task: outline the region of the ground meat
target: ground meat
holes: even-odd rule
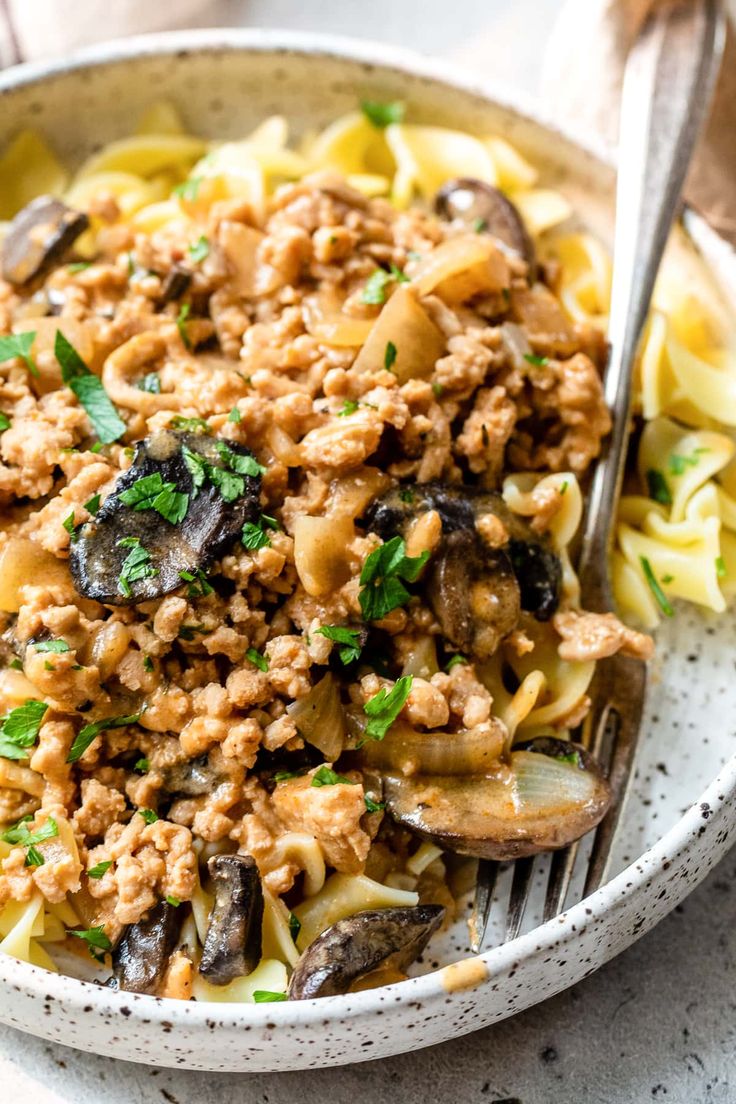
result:
[[[102,838],[110,826],[123,818],[127,808],[125,797],[118,791],[102,784],[93,778],[82,781],[80,788],[81,804],[72,817],[72,824],[75,832],[92,840]]]
[[[554,614],[553,621],[554,628],[562,638],[558,651],[561,658],[570,661],[587,661],[604,659],[618,652],[639,659],[648,660],[653,656],[654,644],[650,636],[628,628],[612,613],[599,614],[586,612],[565,611]]]
[[[516,406],[507,396],[503,387],[495,387],[478,391],[472,411],[464,423],[462,432],[456,440],[456,453],[467,458],[470,470],[475,473],[484,473],[484,480],[489,486],[495,483],[503,465],[506,446],[514,427],[517,415]]]
[[[366,812],[363,787],[360,783],[317,786],[311,785],[311,775],[279,784],[274,791],[273,807],[282,822],[291,830],[308,832],[317,839],[328,863],[343,873],[359,873],[364,864],[370,845],[370,838],[359,822]]]

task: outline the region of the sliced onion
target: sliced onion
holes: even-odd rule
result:
[[[258,258],[258,249],[265,236],[263,233],[247,225],[229,220],[224,220],[220,225],[218,235],[221,248],[235,277],[235,288],[240,295],[247,298],[252,297],[258,293],[257,277],[259,265]]]
[[[313,336],[326,344],[339,347],[359,347],[365,342],[374,324],[374,319],[357,319],[343,313],[335,296],[327,297],[324,293],[318,296],[310,296],[305,299],[302,309],[304,321],[307,331]]]
[[[505,322],[500,326],[502,342],[512,361],[513,367],[520,371],[524,371],[529,367],[525,357],[533,352],[524,329],[519,325],[511,322]]]
[[[287,706],[287,713],[296,726],[301,736],[314,747],[318,748],[329,762],[335,761],[342,752],[346,734],[345,716],[338,689],[334,676],[328,672],[311,690],[306,696]]]
[[[431,375],[436,361],[443,353],[445,348],[445,338],[416,300],[415,294],[408,285],[401,285],[393,293],[376,320],[353,366],[355,371],[377,373],[385,367],[388,345],[393,345],[396,357],[390,368],[402,384],[413,378],[426,378]]]
[[[304,588],[310,596],[319,596],[336,590],[346,582],[350,573],[348,558],[350,544],[354,536],[354,526],[350,517],[313,517],[303,516],[296,519],[294,525],[294,559],[297,572]]]
[[[510,279],[508,263],[502,252],[489,237],[475,234],[463,234],[443,242],[418,262],[412,274],[412,284],[420,295],[427,295],[434,291],[449,303],[461,302],[480,292],[498,292],[509,287]]]
[[[459,775],[487,773],[497,767],[506,736],[506,729],[498,719],[492,717],[490,721],[457,733],[439,732],[421,733],[405,722],[399,721],[394,724],[382,741],[367,740],[360,751],[360,762],[383,770],[396,771],[406,775],[417,774]]]
[[[420,634],[413,643],[412,648],[403,665],[402,676],[411,675],[428,680],[439,671],[436,649],[436,638],[430,634]]]

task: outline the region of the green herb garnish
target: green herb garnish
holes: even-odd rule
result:
[[[196,201],[201,183],[204,177],[196,177],[191,177],[174,187],[172,191],[172,194],[185,200],[192,202]]]
[[[487,230],[488,224],[484,218],[478,217],[473,220],[472,227],[475,233],[481,233]]]
[[[659,503],[667,506],[672,504],[672,496],[669,486],[663,473],[656,469],[649,469],[646,473],[646,478],[649,496],[654,500]]]
[[[397,347],[392,341],[388,341],[386,345],[384,356],[384,368],[389,371],[392,371],[397,358]]]
[[[12,845],[21,845],[27,848],[25,866],[40,866],[44,864],[44,858],[37,850],[35,845],[58,836],[58,826],[56,821],[51,815],[36,831],[30,831],[27,824],[34,818],[28,814],[10,828],[0,834],[0,839]]]
[[[67,271],[71,274],[75,274],[85,270],[91,266],[91,262],[87,261],[81,261],[67,264]]]
[[[365,729],[365,737],[378,741],[382,740],[399,715],[410,694],[413,682],[413,675],[399,677],[390,692],[384,687],[373,697],[364,704],[364,713],[369,719]]]
[[[254,647],[249,647],[245,654],[246,658],[260,670],[263,672],[267,671],[269,667],[268,659]]]
[[[27,751],[35,742],[48,707],[45,702],[29,699],[24,704],[13,709],[2,721],[0,728],[0,757],[17,760],[29,757]]]
[[[446,665],[445,669],[448,673],[455,667],[459,665],[467,665],[468,661],[465,657],[459,654],[455,654],[450,659]]]
[[[295,942],[301,929],[301,922],[292,911],[290,912],[288,922],[290,933]]]
[[[99,493],[92,496],[88,501],[83,504],[84,509],[85,509],[94,516],[97,514],[101,500],[101,496]]]
[[[140,719],[141,713],[131,715],[110,717],[85,725],[79,732],[73,742],[66,761],[72,763],[80,759],[97,735],[104,731],[122,727],[136,723]]]
[[[727,574],[727,569],[725,561],[723,556],[719,555],[715,561],[716,573],[719,578],[724,578]]]
[[[87,871],[87,876],[95,880],[100,880],[112,865],[112,860],[106,860],[100,862]]]
[[[9,417],[4,413],[0,411],[0,434],[11,427],[11,421]]]
[[[177,491],[175,482],[163,482],[160,472],[156,471],[135,481],[129,488],[119,494],[119,501],[137,511],[153,509],[173,525],[180,523],[186,515],[189,504],[188,494]]]
[[[700,450],[696,450],[692,456],[685,456],[676,454],[672,454],[669,459],[669,470],[672,475],[677,476],[683,475],[688,467],[694,467],[698,465],[699,461]]]
[[[655,576],[649,560],[643,556],[639,557],[645,578],[661,610],[665,616],[670,617],[674,616],[674,611]]]
[[[380,812],[384,810],[386,806],[386,803],[382,801],[380,802],[375,800],[370,794],[366,793],[364,796],[364,801],[367,812],[372,813]]]
[[[254,1003],[280,1002],[289,1000],[287,994],[285,993],[263,990],[255,990],[252,995]]]
[[[126,426],[106,392],[100,379],[89,370],[80,356],[61,331],[57,329],[55,338],[54,351],[56,358],[60,365],[63,383],[71,389],[88,415],[94,430],[102,444],[108,444],[120,438],[126,430]]]
[[[186,349],[190,350],[191,346],[186,327],[189,317],[191,309],[190,304],[183,303],[180,307],[176,320],[176,326],[182,341]]]
[[[0,336],[0,362],[4,362],[17,357],[23,360],[31,375],[38,378],[39,373],[34,361],[31,356],[31,349],[36,336],[36,331],[26,331],[22,333]]]
[[[158,569],[153,566],[150,553],[141,545],[139,537],[125,537],[116,542],[117,546],[131,549],[122,565],[121,572],[118,578],[118,586],[121,593],[129,598],[132,593],[130,583],[148,578],[155,577],[158,573]]]
[[[181,900],[173,895],[167,895],[165,898],[166,903],[167,903],[173,907],[178,908],[181,904]]]
[[[94,953],[98,951],[106,952],[112,950],[112,945],[104,930],[104,926],[100,925],[88,929],[82,930],[66,929],[68,935],[83,940],[87,945],[91,955],[98,961],[104,961],[104,954]]]
[[[143,773],[147,773],[150,769],[150,762],[148,758],[143,757],[138,759],[135,763],[133,768],[136,772]]]
[[[62,639],[54,639],[46,641],[36,642],[33,646],[36,652],[57,653],[62,653],[69,652],[70,648],[67,642]]]
[[[237,406],[236,406],[231,409],[227,420],[229,423],[236,424],[241,422],[242,418],[241,412]]]
[[[194,573],[183,570],[179,572],[181,580],[188,583],[187,594],[188,597],[205,597],[213,593],[213,588],[208,581],[204,572],[201,568]]]
[[[345,417],[351,415],[357,411],[359,407],[359,401],[348,399],[344,401],[342,406],[337,415],[339,417]]]
[[[373,126],[382,129],[389,125],[399,123],[403,120],[405,112],[405,105],[399,101],[383,102],[364,99],[361,103],[361,111]]]
[[[196,264],[202,261],[209,255],[209,241],[205,235],[201,235],[195,243],[189,244],[188,251],[191,258]]]
[[[529,363],[534,366],[543,367],[549,363],[549,359],[547,357],[529,353],[524,353],[523,358]]]
[[[341,645],[338,650],[339,658],[343,664],[347,665],[357,660],[360,656],[362,648],[360,641],[361,634],[360,630],[347,628],[342,626],[328,626],[317,628],[316,633]]]
[[[142,391],[149,393],[157,394],[161,394],[161,381],[158,372],[149,372],[140,379],[137,384],[137,388]]]
[[[429,558],[429,552],[425,551],[416,557],[407,557],[404,540],[397,535],[369,554],[364,563],[360,578],[362,588],[358,597],[365,620],[380,620],[392,610],[405,604],[411,596],[400,580],[414,582]]]
[[[343,784],[353,785],[357,783],[344,776],[337,773],[326,765],[322,765],[312,776],[310,785],[313,787],[319,787]]]
[[[364,286],[361,295],[361,299],[363,303],[371,305],[380,305],[386,302],[386,285],[393,279],[392,275],[383,269],[377,268],[371,275]]]
[[[207,421],[199,417],[187,418],[176,414],[171,420],[169,424],[171,428],[181,431],[207,434],[211,434],[212,430]]]
[[[159,818],[157,813],[150,809],[139,809],[135,810],[143,819],[148,826],[158,821]]]

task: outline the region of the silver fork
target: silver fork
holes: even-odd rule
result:
[[[586,511],[578,569],[583,609],[602,613],[614,608],[607,562],[628,445],[633,363],[668,234],[678,209],[685,176],[710,99],[722,55],[725,32],[725,15],[722,0],[690,0],[662,8],[647,21],[631,52],[626,66],[621,108],[612,291],[608,335],[610,352],[605,381],[605,397],[613,419],[613,430],[594,473]],[[591,692],[591,708],[581,739],[608,773],[612,794],[611,808],[595,832],[587,867],[583,898],[593,892],[607,876],[613,840],[630,785],[644,702],[646,668],[643,662],[617,655],[599,664]],[[563,911],[580,849],[578,841],[551,856],[543,915],[545,922]],[[480,860],[471,926],[471,946],[476,953],[483,943],[501,863]],[[507,912],[506,942],[519,935],[531,887],[535,860],[533,856],[515,861]]]

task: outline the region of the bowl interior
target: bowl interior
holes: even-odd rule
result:
[[[513,143],[540,168],[543,184],[562,189],[591,228],[608,238],[612,219],[613,173],[610,167],[569,139],[472,90],[430,75],[430,65],[413,61],[413,72],[397,68],[390,58],[381,64],[369,59],[394,54],[385,48],[342,44],[335,53],[329,44],[297,42],[295,48],[279,46],[267,35],[210,32],[196,44],[192,35],[156,37],[111,47],[104,61],[66,70],[63,66],[39,78],[34,68],[0,78],[0,143],[25,126],[41,129],[61,157],[73,165],[108,141],[130,134],[138,115],[155,99],[168,98],[175,102],[192,132],[212,138],[241,138],[268,114],[285,114],[296,136],[355,108],[362,98],[406,100],[409,120],[456,126],[477,133],[499,133]],[[634,789],[618,837],[612,872],[617,874],[670,829],[732,754],[736,693],[730,660],[736,641],[736,628],[727,617],[709,621],[695,611],[678,608],[676,618],[664,625],[652,674]],[[429,960],[417,967],[420,972],[451,962],[468,953],[466,924],[461,917],[445,936],[431,943]],[[526,929],[541,920],[540,892],[527,913]],[[489,947],[502,932],[490,929]],[[544,867],[539,865],[539,890],[544,880]]]

